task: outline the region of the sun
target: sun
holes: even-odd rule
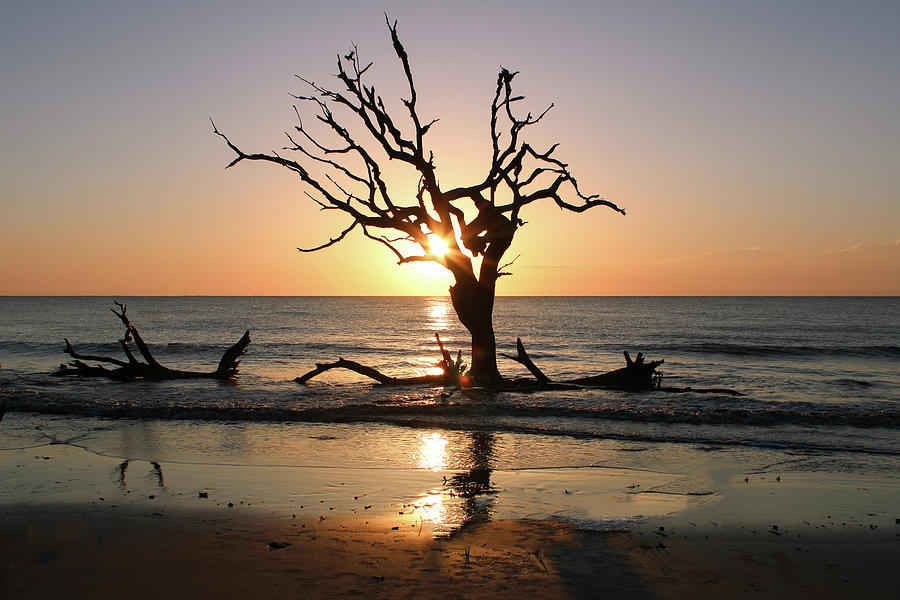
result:
[[[427,238],[428,240],[429,246],[428,250],[429,254],[439,257],[446,255],[450,250],[448,243],[442,238],[434,234],[428,234]]]

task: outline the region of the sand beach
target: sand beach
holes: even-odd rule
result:
[[[426,469],[362,469],[142,460],[98,454],[77,444],[64,442],[0,451],[0,594],[5,598],[231,598],[434,597],[457,598],[798,598],[899,597],[894,572],[900,552],[900,485],[896,479],[821,472],[815,474],[792,472],[789,465],[753,475],[719,457],[683,474],[639,469],[579,468],[492,471],[493,493],[462,497],[444,482],[450,471]],[[27,416],[13,415],[3,428],[42,427]]]

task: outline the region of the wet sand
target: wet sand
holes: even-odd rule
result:
[[[874,598],[895,598],[894,575],[900,542],[895,536],[865,532],[848,536],[840,531],[808,540],[759,532],[665,527],[666,537],[656,535],[659,525],[632,532],[589,532],[559,521],[498,521],[471,525],[448,537],[436,539],[413,528],[404,531],[383,527],[350,527],[337,520],[322,522],[204,514],[140,513],[112,514],[112,510],[83,514],[55,510],[50,513],[1,516],[3,572],[0,587],[3,598],[198,598],[298,597],[485,598],[505,596],[540,598],[752,598],[841,598],[864,595]]]
[[[413,470],[360,473],[353,470],[158,463],[99,456],[70,445],[54,445],[0,452],[0,598],[215,598],[282,597],[490,598],[504,596],[538,598],[842,598],[865,595],[874,598],[900,598],[894,572],[900,553],[898,483],[837,474],[793,474],[719,478],[708,491],[667,474],[594,469],[580,477],[566,471],[494,473],[496,493],[470,498],[426,493],[440,473]],[[615,518],[605,521],[607,531],[581,529],[564,519],[580,506],[595,516],[650,514],[618,526]],[[556,519],[533,520],[525,514],[529,506],[552,512],[554,502],[562,509]]]

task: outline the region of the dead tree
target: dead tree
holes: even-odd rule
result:
[[[317,111],[316,119],[326,134],[316,133],[302,117],[300,108],[293,106],[298,120],[293,132],[286,132],[288,143],[282,150],[292,152],[293,159],[278,153],[247,153],[213,126],[236,156],[227,167],[246,161],[262,161],[279,165],[295,173],[307,189],[307,195],[324,210],[337,210],[349,216],[349,225],[326,242],[311,248],[298,248],[302,253],[320,250],[336,244],[356,229],[387,248],[400,264],[432,260],[448,269],[455,281],[449,290],[456,314],[471,336],[471,379],[482,386],[501,383],[492,317],[498,278],[508,274],[503,259],[523,221],[523,210],[535,201],[551,201],[564,210],[580,213],[602,205],[625,215],[625,211],[597,195],[584,195],[566,163],[555,156],[558,143],[539,151],[521,139],[525,129],[540,122],[554,104],[537,114],[514,112],[513,105],[525,99],[513,92],[512,83],[518,72],[500,68],[490,109],[491,156],[483,178],[469,185],[446,189],[440,185],[435,156],[426,143],[426,136],[438,120],[420,117],[410,59],[398,36],[396,22],[387,22],[395,54],[404,70],[409,96],[403,99],[404,115],[391,114],[374,86],[363,80],[373,63],[361,63],[355,44],[347,55],[337,56],[337,78],[343,89],[336,91],[300,77],[310,92],[293,97]],[[416,198],[399,198],[382,172],[387,160],[404,164],[419,176]],[[443,253],[436,251],[438,237],[448,249]],[[349,114],[350,123],[346,123],[337,113]]]
[[[119,309],[110,309],[125,326],[124,336],[119,342],[127,360],[103,356],[82,354],[77,352],[66,338],[64,352],[74,359],[68,364],[61,364],[59,369],[52,375],[60,376],[103,377],[120,381],[143,380],[164,380],[206,378],[225,380],[232,379],[236,376],[240,362],[239,358],[243,355],[251,341],[249,331],[245,332],[238,342],[225,351],[216,370],[209,372],[200,372],[171,369],[160,364],[154,357],[135,326],[131,322],[127,314],[127,305],[115,301]],[[133,340],[144,362],[140,361],[133,353],[129,345]],[[102,365],[89,365],[85,361],[115,365],[115,368],[107,368]]]

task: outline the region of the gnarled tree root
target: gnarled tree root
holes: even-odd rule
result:
[[[60,376],[103,377],[119,381],[144,380],[166,380],[208,378],[226,380],[234,378],[238,372],[239,360],[251,342],[249,331],[245,332],[239,341],[225,351],[216,370],[211,372],[202,372],[171,369],[162,365],[155,359],[138,331],[133,325],[127,315],[127,306],[115,301],[120,310],[110,309],[122,321],[126,329],[123,338],[119,341],[127,360],[123,360],[104,356],[80,354],[73,348],[68,339],[65,339],[66,345],[64,352],[74,359],[68,364],[63,364],[52,375]],[[128,344],[133,340],[144,362],[135,357]],[[90,361],[114,365],[116,368],[107,368],[101,365],[90,365],[82,361]]]

